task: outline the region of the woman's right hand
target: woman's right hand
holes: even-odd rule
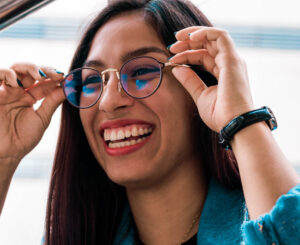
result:
[[[59,84],[63,77],[62,73],[57,73],[55,69],[47,67],[41,67],[28,63],[18,63],[13,65],[10,69],[0,69],[0,146],[0,165],[10,162],[17,165],[24,156],[28,153],[38,144],[50,122],[52,115],[65,98],[63,91]],[[40,106],[36,109],[33,107],[36,101],[43,99]],[[23,84],[23,88],[18,85],[17,79]]]

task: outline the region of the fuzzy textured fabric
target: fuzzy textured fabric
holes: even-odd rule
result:
[[[210,181],[208,192],[199,222],[199,227],[197,235],[197,245],[207,245],[211,244],[226,245],[240,245],[244,244],[251,245],[277,245],[281,244],[300,245],[300,184],[291,189],[287,194],[281,196],[276,203],[272,210],[268,213],[255,220],[248,220],[244,197],[241,189],[232,190],[224,187],[218,182],[213,177]],[[132,217],[128,204],[124,211],[122,219],[118,229],[117,235],[113,245],[135,245],[135,232],[132,223]]]

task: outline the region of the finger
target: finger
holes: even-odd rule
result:
[[[44,66],[43,67],[39,67],[33,64],[27,63],[17,63],[12,66],[12,68],[16,71],[19,78],[20,78],[21,82],[25,88],[29,88],[30,87],[38,81],[50,81],[57,82],[62,80],[64,75],[62,72],[58,71],[53,68]]]
[[[2,85],[5,85],[13,87],[19,87],[19,86],[17,82],[17,76],[15,72],[13,70],[9,69],[0,69],[0,81],[2,81]]]
[[[184,64],[199,65],[203,65],[206,70],[207,71],[214,75],[218,80],[219,76],[219,70],[215,62],[215,59],[209,55],[207,50],[201,49],[203,50],[191,50],[180,53],[172,57],[169,61],[178,64]]]
[[[40,71],[42,71],[46,76],[48,78],[55,82],[61,81],[64,77],[64,73],[61,72],[51,67],[43,66],[41,68],[40,66]]]
[[[60,88],[55,88],[51,93],[47,95],[43,101],[40,106],[36,111],[36,112],[42,121],[45,129],[47,128],[51,120],[51,118],[53,114],[57,108],[65,99],[65,97],[62,89]]]
[[[175,77],[183,86],[189,93],[192,97],[195,103],[197,104],[197,102],[203,92],[207,87],[203,81],[201,79],[192,69],[184,67],[176,67],[172,69],[172,72]]]
[[[27,91],[26,92],[30,94],[35,100],[36,101],[44,98],[50,94],[51,92],[60,87],[60,84],[55,83],[47,81],[45,82],[41,82],[37,83],[30,88],[25,90]]]
[[[234,53],[234,43],[232,39],[228,33],[224,30],[210,27],[201,26],[196,28],[194,27],[189,29],[187,28],[181,31],[180,36],[182,41],[179,41],[170,46],[169,50],[173,53],[179,53],[187,50],[198,49],[207,49],[210,55],[214,57],[219,53],[217,52],[223,52]]]
[[[183,41],[190,40],[189,34],[198,30],[202,28],[202,26],[191,26],[186,28],[185,28],[177,32],[175,36],[178,41]]]
[[[189,50],[206,49],[209,53],[210,55],[214,57],[216,56],[218,51],[216,41],[207,42],[201,43],[202,42],[187,40],[189,41],[179,41],[175,43],[169,47],[170,52],[175,54]]]
[[[35,81],[38,80],[43,80],[47,77],[44,77],[42,73],[39,72],[39,67],[36,65],[29,63],[16,63],[11,66],[11,67],[17,74],[18,75],[22,76],[26,75],[30,75]]]
[[[201,49],[205,48],[204,44],[199,42],[195,42],[188,40],[184,41],[178,41],[169,47],[170,52],[175,54],[178,53],[188,50],[192,50]]]
[[[33,64],[29,63],[17,63],[11,66],[11,68],[16,72],[18,80],[19,79],[20,80],[24,87],[25,88],[31,87],[36,81],[42,81],[46,80],[47,76],[39,67]]]
[[[189,37],[191,41],[203,43],[207,42],[211,42],[215,41],[216,43],[215,47],[218,51],[223,52],[230,51],[231,53],[234,48],[234,43],[232,39],[228,33],[224,30],[219,29],[215,28],[205,27],[203,27],[198,30],[192,33],[191,33]]]
[[[190,36],[189,38],[190,33],[195,32],[193,31],[199,30],[200,26],[192,26],[181,30],[175,33],[175,36],[178,41],[175,43],[169,46],[168,49],[173,53],[177,53],[190,49],[202,49],[204,45],[200,44],[199,46],[199,42],[191,43],[190,40]]]

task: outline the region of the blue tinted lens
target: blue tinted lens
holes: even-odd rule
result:
[[[124,64],[124,65],[121,69],[121,83],[125,91],[130,95],[137,98],[143,98],[151,95],[158,87],[160,83],[161,77],[161,66],[159,62],[153,58],[149,57],[138,57],[131,60]]]
[[[128,83],[128,75],[126,74],[121,74],[121,81],[123,85],[123,87],[125,90],[126,92],[128,89],[128,85],[127,87]]]
[[[133,72],[132,77],[147,76],[147,75],[151,76],[156,73],[159,73],[160,72],[160,68],[156,67],[140,67],[142,68],[137,68],[137,70],[133,70],[132,72],[132,74]]]
[[[83,82],[82,93],[84,93],[83,96],[87,96],[98,91],[96,90],[99,89],[98,83],[100,82],[99,77],[98,75],[92,75],[94,76],[90,76],[84,79],[86,80]]]
[[[96,103],[99,98],[101,94],[102,88],[102,83],[100,74],[96,70],[88,68],[83,68],[72,71],[69,75],[67,75],[65,79],[63,88],[68,101],[73,105],[80,108],[86,108],[91,106]]]
[[[148,80],[136,80],[136,88],[139,90],[143,89],[147,84]]]

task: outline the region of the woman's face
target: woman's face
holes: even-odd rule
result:
[[[191,98],[177,80],[173,77],[169,68],[164,68],[161,87],[150,97],[138,100],[128,96],[123,90],[118,90],[118,79],[115,72],[108,72],[107,83],[97,104],[88,109],[80,110],[80,117],[91,148],[96,158],[111,180],[124,186],[139,187],[147,185],[152,185],[173,176],[184,173],[184,169],[190,168],[189,163],[194,156],[195,146],[193,142],[193,131],[191,127],[192,116],[195,108]],[[138,56],[150,56],[164,63],[168,61],[169,54],[166,48],[150,25],[145,22],[143,16],[139,11],[132,13],[126,13],[113,18],[100,28],[94,38],[86,63],[100,71],[110,68],[120,69],[125,60]]]

